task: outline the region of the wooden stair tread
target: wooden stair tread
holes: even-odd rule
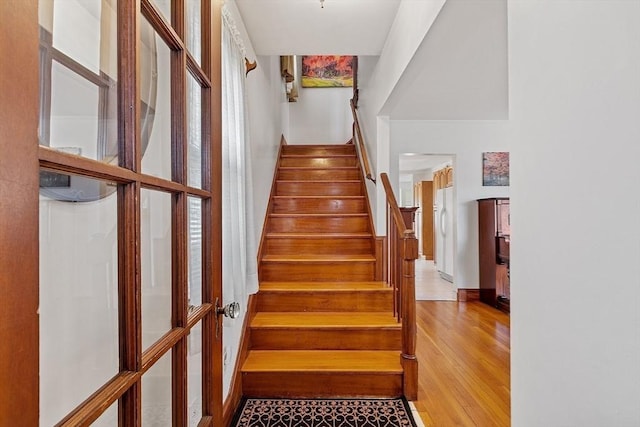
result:
[[[262,262],[297,262],[301,263],[308,262],[323,262],[321,263],[330,262],[342,263],[349,262],[371,262],[375,261],[375,256],[368,254],[352,254],[346,255],[334,254],[330,255],[318,254],[288,254],[284,255],[276,254],[262,256]]]
[[[321,159],[344,158],[354,158],[357,156],[353,153],[338,153],[340,152],[332,153],[327,152],[323,153],[315,153],[307,154],[299,153],[301,154],[283,153],[281,158],[294,158],[315,159]]]
[[[359,170],[358,166],[330,166],[326,167],[314,166],[282,166],[278,169],[281,171],[289,171],[293,170],[298,171],[298,170],[305,171],[322,171],[327,169],[336,170]]]
[[[323,233],[319,232],[313,233],[298,233],[274,232],[266,233],[266,237],[270,238],[313,239],[337,239],[360,238],[371,238],[373,237],[371,233],[364,232],[354,233]]]
[[[274,195],[273,198],[276,199],[318,199],[322,200],[327,199],[337,199],[341,200],[346,199],[346,200],[359,199],[363,199],[366,197],[362,195]]]
[[[339,184],[348,183],[352,184],[362,182],[359,180],[350,179],[334,180],[325,180],[319,179],[311,180],[289,179],[279,179],[275,182],[280,183],[298,183],[304,185],[309,185],[310,183],[333,184]]]
[[[385,282],[373,281],[367,281],[365,282],[261,282],[259,286],[260,291],[281,291],[285,292],[294,291],[315,291],[319,292],[326,291],[369,291],[377,291],[392,292],[392,288],[388,286]]]
[[[355,328],[359,329],[370,328],[382,329],[385,328],[400,329],[400,325],[392,314],[388,312],[275,312],[257,312],[251,322],[251,328],[285,328],[289,329],[293,328],[298,329],[318,328],[320,327],[329,329],[334,328]]]
[[[269,217],[280,218],[298,217],[305,218],[311,218],[318,217],[322,218],[347,217],[368,217],[368,213],[271,213]]]
[[[318,148],[339,148],[352,147],[356,148],[353,144],[349,144],[342,142],[324,142],[326,143],[304,144],[287,144],[282,147],[286,150],[291,149]]]
[[[399,351],[344,350],[251,350],[242,368],[242,372],[246,373],[253,372],[340,372],[388,374],[401,374],[402,370]]]

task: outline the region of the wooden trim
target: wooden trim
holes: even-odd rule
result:
[[[460,302],[464,302],[479,301],[480,299],[480,290],[478,289],[464,289],[462,288],[457,290],[457,300]]]
[[[247,311],[243,323],[243,332],[241,338],[238,355],[236,361],[232,378],[231,387],[227,398],[224,403],[223,416],[224,426],[229,426],[243,396],[242,383],[242,374],[241,369],[249,353],[251,338],[250,330],[251,321],[256,314],[257,295],[250,295],[247,306]]]
[[[39,186],[37,153],[39,113],[39,71],[38,10],[36,1],[0,1],[0,14],[2,22],[2,35],[0,41],[0,100],[0,196],[3,201],[0,205],[0,261],[0,293],[2,300],[0,315],[0,415],[0,425],[39,425],[39,321],[38,317],[39,295],[39,269],[38,190]]]
[[[353,117],[354,121],[354,129],[355,135],[357,142],[358,151],[360,151],[366,178],[370,180],[375,184],[376,182],[375,173],[373,173],[370,165],[369,158],[364,142],[358,117],[354,100],[352,99],[350,102]]]
[[[142,354],[141,361],[140,373],[143,374],[147,371],[174,346],[190,332],[184,328],[174,328],[165,334]]]
[[[214,425],[213,417],[209,416],[204,416],[200,421],[198,424],[198,427],[210,427]]]
[[[92,83],[99,87],[107,87],[111,83],[109,78],[102,73],[98,74],[95,73],[64,53],[55,48],[50,45],[50,58]],[[47,30],[42,29],[43,33]]]
[[[186,49],[180,38],[179,33],[165,20],[163,16],[149,0],[141,0],[141,10],[142,14],[172,51],[186,51]]]
[[[139,372],[141,367],[142,334],[141,329],[141,284],[137,275],[141,270],[140,251],[140,236],[138,232],[140,224],[140,214],[136,204],[140,197],[140,184],[134,182],[121,187],[118,192],[118,203],[119,289],[120,371],[128,371]],[[122,1],[117,3],[118,23],[117,39],[118,67],[118,140],[119,166],[137,173],[141,170],[141,142],[139,137],[140,125],[140,88],[136,78],[139,68],[139,43],[138,39],[140,6],[138,2]],[[118,412],[120,425],[128,426],[138,424],[141,420],[141,385],[138,381],[124,393],[120,400]],[[90,165],[89,171],[96,170],[95,165]]]
[[[386,276],[386,258],[385,254],[386,242],[386,236],[376,236],[374,243],[376,263],[376,267],[375,278],[376,281],[384,281]]]
[[[140,127],[140,88],[135,79],[130,78],[137,75],[139,68],[139,58],[138,51],[139,47],[138,32],[140,8],[139,2],[119,1],[117,5],[118,15],[118,36],[117,51],[119,60],[118,73],[118,138],[119,144],[118,149],[120,166],[135,172],[140,172],[141,147],[139,135]]]
[[[501,298],[498,298],[496,304],[496,308],[497,308],[501,311],[507,314],[510,314],[510,300]]]
[[[195,80],[199,83],[201,87],[206,88],[211,88],[211,83],[205,72],[198,64],[191,54],[187,51],[185,51],[186,55],[186,65],[187,69],[191,74]]]
[[[210,224],[210,257],[202,261],[207,266],[210,276],[208,280],[211,285],[210,300],[204,302],[213,303],[217,297],[222,300],[222,222],[222,69],[221,63],[222,0],[211,0],[210,4],[203,8],[203,24],[209,37],[205,38],[205,46],[209,46],[202,59],[208,58],[203,67],[211,82],[209,119],[211,156],[207,160],[211,173],[211,198],[208,203],[207,213]],[[203,416],[212,418],[214,426],[222,426],[223,398],[222,380],[223,376],[222,343],[222,334],[216,337],[216,316],[214,309],[203,320]]]
[[[401,356],[401,361],[403,368],[403,389],[405,397],[409,400],[417,400],[418,384],[418,365],[416,354],[417,327],[416,322],[415,279],[415,261],[418,257],[418,242],[412,230],[410,234],[407,230],[402,241],[403,245],[401,250],[402,266],[402,285],[401,292],[402,312],[403,350]]]
[[[119,398],[134,384],[140,379],[141,374],[134,372],[122,372],[117,375],[108,383],[102,387],[81,404],[56,425],[68,427],[82,425],[89,425],[94,421]]]
[[[119,0],[117,7],[117,52],[119,60],[117,93],[119,164],[115,165],[67,154],[38,144],[39,94],[43,101],[43,112],[50,110],[50,94],[40,93],[38,60],[41,52],[38,30],[37,1],[0,2],[0,15],[7,18],[6,37],[0,38],[0,54],[13,60],[0,64],[0,90],[5,95],[0,106],[0,151],[11,155],[0,157],[0,195],[12,203],[0,205],[2,217],[12,219],[3,223],[0,241],[3,303],[8,304],[0,313],[0,426],[5,421],[37,426],[39,417],[39,321],[38,317],[39,267],[38,220],[39,168],[116,182],[118,186],[118,308],[120,372],[64,418],[59,425],[88,425],[119,399],[118,416],[121,427],[141,425],[141,379],[146,370],[171,349],[173,356],[173,424],[180,425],[186,418],[186,338],[194,324],[203,321],[203,393],[213,390],[203,405],[209,413],[201,421],[201,425],[219,425],[222,416],[221,367],[221,337],[216,339],[212,303],[215,296],[221,296],[221,252],[219,237],[221,233],[220,94],[220,1],[202,1],[204,58],[208,60],[201,71],[187,54],[177,33],[184,34],[184,0],[173,0],[173,16],[177,30],[172,28],[149,0]],[[174,270],[172,297],[172,329],[142,355],[141,294],[140,194],[142,187],[172,193],[174,239],[172,243]],[[140,50],[139,31],[141,12],[172,50],[172,146],[175,150],[172,162],[173,181],[141,174],[139,70]],[[203,90],[203,189],[188,187],[185,182],[185,79],[187,67],[205,89],[215,85],[213,90]],[[186,308],[187,247],[186,234],[188,194],[203,200],[203,305],[188,316]],[[95,75],[76,61],[51,47],[41,55],[46,59],[44,78],[50,80],[50,60],[56,59],[81,76],[102,87],[107,81],[104,75]],[[43,132],[45,144],[49,142],[45,125]],[[99,108],[105,109],[103,98]]]
[[[406,231],[410,231],[406,228],[402,214],[399,208],[388,177],[387,173],[382,173],[381,178],[385,192],[387,196],[387,201],[389,205],[393,219],[399,235],[404,235]]]
[[[399,208],[387,174],[383,172],[380,176],[385,191],[387,211],[387,236],[389,244],[387,262],[389,270],[389,281],[394,291],[394,311],[402,325],[402,342],[401,363],[403,367],[403,393],[408,400],[416,400],[418,387],[418,366],[416,356],[416,338],[417,334],[416,317],[415,282],[415,261],[418,257],[418,241],[413,230],[407,227],[402,214]]]
[[[263,250],[265,243],[267,231],[267,225],[269,217],[273,211],[273,201],[275,194],[276,184],[278,176],[281,160],[283,148],[287,143],[283,134],[281,138],[275,165],[274,172],[272,180],[272,185],[267,207],[265,213],[262,230],[260,242],[258,248],[257,261],[259,265],[262,258]],[[257,270],[260,274],[261,269]]]

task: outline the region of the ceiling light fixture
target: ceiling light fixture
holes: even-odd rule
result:
[[[321,8],[324,8],[324,1],[326,0],[320,0]]]

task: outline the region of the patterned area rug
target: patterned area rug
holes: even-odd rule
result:
[[[261,399],[249,398],[242,401],[231,426],[236,427],[417,427],[406,400],[402,399],[314,399],[310,400],[294,399]]]

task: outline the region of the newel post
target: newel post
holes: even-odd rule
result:
[[[402,315],[403,345],[401,359],[404,372],[403,385],[405,397],[409,400],[416,400],[418,388],[418,364],[416,356],[416,339],[417,335],[416,318],[415,281],[415,261],[418,257],[418,241],[415,236],[413,230],[406,230],[402,239],[401,255],[402,263],[402,281],[401,285],[402,303]]]

